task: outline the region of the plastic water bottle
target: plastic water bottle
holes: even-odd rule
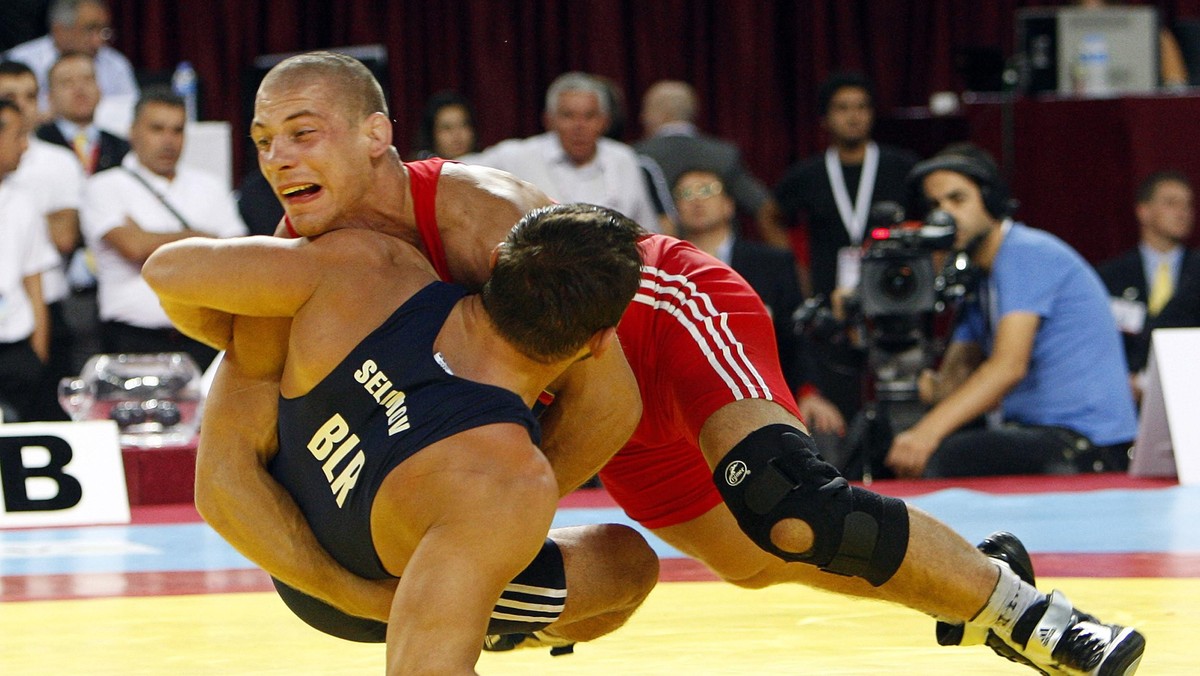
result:
[[[173,74],[171,82],[175,93],[184,99],[187,119],[191,121],[197,121],[197,77],[194,69],[189,61],[182,61],[178,65]]]
[[[1110,74],[1110,55],[1108,45],[1104,35],[1100,33],[1094,33],[1084,36],[1080,43],[1076,73],[1075,89],[1078,93],[1090,96],[1107,96],[1113,94],[1113,89]]]

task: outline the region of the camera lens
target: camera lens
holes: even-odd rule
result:
[[[893,263],[886,268],[880,279],[880,291],[890,299],[900,301],[911,297],[917,285],[913,268],[906,263]]]

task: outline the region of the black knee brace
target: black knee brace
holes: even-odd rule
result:
[[[774,424],[756,430],[732,448],[715,469],[714,481],[742,530],[761,548],[787,561],[813,564],[824,571],[863,578],[875,586],[883,585],[898,570],[907,550],[909,531],[907,507],[903,501],[851,486],[835,469],[821,458],[811,437],[792,425]],[[780,549],[772,542],[770,534],[774,525],[787,517],[803,520],[813,530],[813,545],[808,551],[797,553]]]

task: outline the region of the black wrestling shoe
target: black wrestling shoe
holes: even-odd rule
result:
[[[1023,581],[1032,586],[1036,586],[1032,562],[1028,553],[1018,538],[1013,534],[1003,531],[999,531],[990,535],[977,545],[977,549],[989,557],[1007,566]],[[992,632],[987,628],[941,622],[936,622],[935,633],[938,643],[943,646],[988,644],[999,654],[1015,661],[1022,661],[1001,652],[1005,648],[1011,649],[1001,640],[997,639],[999,647],[988,640]]]
[[[1026,663],[1045,674],[1066,674],[1082,676],[1132,676],[1138,669],[1145,647],[1145,639],[1136,629],[1113,624],[1104,624],[1095,617],[1075,609],[1062,593],[1056,590],[1029,608],[1013,627],[1012,648],[1019,653]]]
[[[541,631],[537,631],[530,633],[521,633],[486,635],[483,650],[491,652],[501,652],[527,648],[549,648],[551,656],[557,656],[573,653],[575,642],[551,636]]]

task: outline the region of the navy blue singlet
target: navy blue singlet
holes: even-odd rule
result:
[[[451,310],[466,291],[454,285],[436,281],[415,294],[357,346],[328,376],[308,393],[295,399],[279,398],[279,451],[268,467],[270,474],[294,497],[321,545],[345,568],[367,579],[391,578],[377,557],[370,531],[370,510],[378,487],[392,469],[424,447],[462,431],[499,422],[524,424],[535,444],[541,440],[539,426],[526,404],[512,391],[451,376],[435,361],[433,343]]]

